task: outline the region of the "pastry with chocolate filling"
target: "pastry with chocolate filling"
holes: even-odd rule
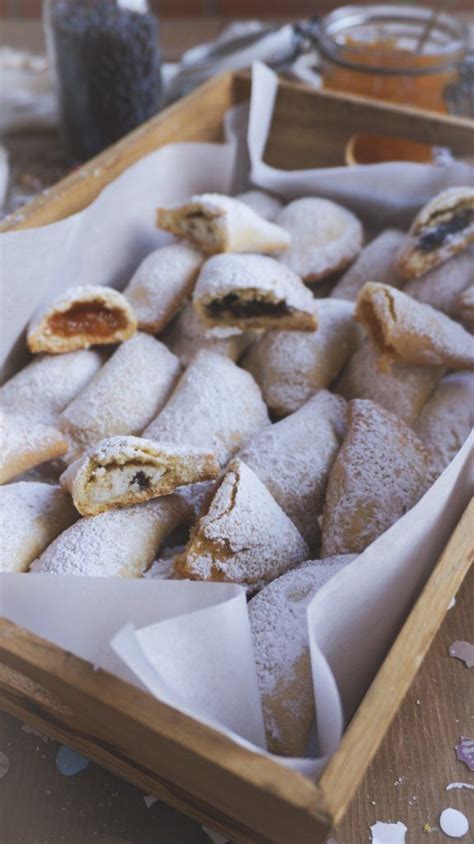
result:
[[[174,243],[156,250],[147,256],[138,267],[124,291],[125,296],[134,310],[140,330],[153,334],[162,331],[180,309],[191,294],[204,258],[203,253],[184,243]]]
[[[439,382],[444,372],[443,367],[427,366],[403,363],[395,363],[386,371],[380,369],[378,352],[371,339],[367,338],[358,350],[353,354],[335,385],[335,391],[349,401],[353,399],[368,399],[403,419],[411,427],[418,417],[423,406]]]
[[[400,248],[405,239],[405,234],[397,229],[385,229],[369,243],[363,247],[360,253],[331,291],[330,296],[351,301],[355,301],[361,288],[369,280],[373,280],[399,288],[403,286],[404,280],[397,266],[397,259]]]
[[[388,369],[393,362],[453,368],[474,368],[474,339],[461,325],[430,306],[417,301],[403,292],[389,286],[370,282],[364,285],[358,297],[356,309],[356,318],[363,326],[376,345],[379,355],[381,369]]]
[[[307,283],[318,282],[330,275],[347,267],[359,253],[363,243],[363,231],[361,223],[353,213],[329,200],[309,197],[295,200],[288,204],[278,215],[276,222],[291,235],[291,245],[278,259]]]
[[[32,320],[27,330],[27,344],[32,353],[47,352],[55,354],[73,351],[79,349],[86,349],[92,345],[118,343],[131,337],[137,329],[137,320],[129,303],[121,293],[109,287],[87,285],[71,288],[57,298],[53,303],[41,308]]]
[[[77,510],[84,516],[96,515],[112,508],[137,504],[173,492],[177,487],[216,478],[220,472],[220,467],[213,453],[188,446],[179,446],[153,442],[146,438],[117,436],[103,440],[68,467],[60,479],[61,486],[71,494]]]
[[[420,277],[407,282],[403,287],[403,291],[422,303],[428,304],[452,318],[457,320],[457,305],[458,299],[474,280],[474,248],[470,248],[454,256],[440,266],[436,267]],[[376,281],[383,281],[378,277]]]
[[[470,372],[455,372],[447,375],[442,381],[425,405],[415,425],[415,431],[422,440],[431,455],[437,474],[441,473],[456,455],[471,431],[474,424],[474,374]]]
[[[346,404],[343,399],[325,390],[320,390],[294,413],[273,425],[263,428],[238,455],[255,472],[271,493],[275,500],[294,523],[307,542],[312,553],[319,551],[320,531],[318,519],[322,512],[329,473],[346,433]]]
[[[163,340],[171,351],[179,357],[183,365],[187,366],[199,351],[206,350],[217,353],[236,361],[240,358],[253,341],[255,335],[251,332],[231,331],[223,331],[210,329],[202,320],[193,307],[192,303],[188,302],[183,308],[175,319],[167,328],[162,336]]]
[[[160,547],[172,531],[187,520],[190,511],[177,495],[169,495],[133,506],[111,510],[99,515],[81,518],[57,537],[31,565],[30,571],[36,573],[105,577],[140,577],[148,568],[155,558]]]
[[[253,189],[236,195],[236,199],[246,204],[262,217],[271,222],[275,220],[279,212],[284,204],[276,197],[264,191]]]
[[[360,553],[418,502],[433,480],[433,468],[429,453],[420,439],[401,419],[370,401],[356,399],[349,403],[348,433],[330,472],[322,523],[322,558],[337,554]]]
[[[361,341],[362,333],[353,318],[353,304],[342,300],[330,299],[315,300],[315,313],[319,328],[314,332],[288,331],[268,331],[253,345],[243,359],[243,366],[253,375],[260,386],[265,402],[275,415],[281,417],[294,412],[310,398],[317,389],[328,387],[335,378]]]
[[[186,203],[168,207],[162,207],[157,210],[157,226],[179,237],[187,239],[206,254],[215,254],[223,252],[254,252],[271,253],[280,252],[288,248],[291,239],[289,234],[279,226],[266,220],[245,203],[231,197],[218,194],[204,194],[194,196]]]
[[[152,440],[180,445],[189,445],[208,450],[216,454],[220,464],[224,466],[230,458],[248,439],[269,422],[268,413],[259,388],[251,376],[226,357],[209,351],[200,351],[182,376],[168,402],[156,418],[143,432],[143,436]]]
[[[461,322],[469,331],[474,332],[474,283],[473,283],[457,297],[455,307],[455,318]]]
[[[269,582],[304,560],[308,557],[308,546],[295,526],[279,506],[255,473],[239,459],[234,459],[229,465],[225,475],[212,501],[208,512],[193,528],[189,542],[183,555],[177,559],[175,566],[176,572],[181,577],[197,580],[225,581],[251,585]]]
[[[98,371],[105,360],[103,355],[94,350],[88,349],[57,355],[39,354],[26,366],[17,373],[0,388],[0,406],[7,412],[27,416],[30,421],[34,420],[49,424],[55,424],[60,413],[87,385]]]
[[[423,207],[415,218],[407,236],[406,243],[402,248],[399,258],[399,264],[403,277],[409,280],[417,278],[445,261],[474,242],[474,187],[452,187],[440,193]]]
[[[84,390],[65,408],[60,417],[60,425],[70,441],[69,462],[76,459],[80,453],[104,438],[117,435],[140,434],[165,404],[181,372],[179,360],[159,341],[146,334],[140,332],[119,347]]]
[[[309,649],[307,609],[312,599],[327,581],[354,559],[350,554],[319,560],[309,561],[286,573],[263,588],[248,604],[249,615],[268,750],[278,755],[304,757],[307,753],[310,734],[315,717],[314,690]]]
[[[57,429],[15,414],[7,414],[0,410],[0,483],[5,483],[26,471],[47,461],[53,460],[65,454],[68,449],[68,442],[62,433]]]
[[[77,516],[70,497],[57,486],[51,484],[35,482],[17,482],[0,487],[0,533],[2,540],[0,547],[0,572],[26,572],[31,563],[57,536],[74,522]]]
[[[317,324],[314,314],[314,298],[299,278],[290,270],[271,257],[260,255],[221,254],[211,258],[202,266],[193,295],[193,306],[200,317],[209,327],[228,326],[242,329],[279,328],[285,329],[316,330]]]

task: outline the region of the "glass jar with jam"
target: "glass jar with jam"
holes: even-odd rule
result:
[[[401,4],[379,4],[341,7],[321,21],[319,44],[324,88],[441,112],[447,111],[444,95],[445,88],[457,80],[460,65],[466,52],[466,31],[462,22],[453,16],[424,7]]]
[[[161,101],[161,81],[158,45],[158,22],[148,8],[147,0],[45,0],[44,15],[49,59],[55,70],[62,134],[68,152],[73,159],[80,161],[90,158],[148,119],[159,109]]]

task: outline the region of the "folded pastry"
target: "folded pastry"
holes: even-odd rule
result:
[[[308,546],[295,526],[279,506],[254,472],[239,459],[234,459],[229,465],[225,475],[211,503],[208,513],[199,520],[192,530],[190,539],[185,551],[176,561],[175,570],[179,576],[196,580],[226,581],[252,585],[269,582],[308,557]]]
[[[454,317],[461,322],[469,331],[474,332],[474,282],[456,298],[455,311]]]
[[[103,356],[96,351],[91,349],[56,355],[38,355],[25,367],[16,374],[0,388],[0,406],[8,413],[27,415],[29,421],[35,420],[48,424],[55,423],[59,414],[89,382],[104,362]]]
[[[66,408],[61,415],[60,424],[70,441],[70,459],[74,459],[84,450],[106,437],[117,435],[139,434],[164,405],[178,378],[181,370],[179,360],[161,343],[147,334],[139,333],[118,348],[89,384]]]
[[[346,433],[346,404],[344,400],[325,390],[320,390],[294,413],[273,425],[263,428],[238,455],[255,472],[271,493],[275,500],[295,524],[313,552],[319,551],[320,531],[318,519],[322,512],[329,472]]]
[[[474,367],[474,339],[461,325],[430,306],[416,301],[410,296],[389,286],[370,282],[364,285],[357,300],[356,317],[362,324],[378,349],[381,368],[388,368],[393,361],[423,365],[442,366],[456,369]]]
[[[201,252],[184,243],[174,243],[156,250],[147,256],[139,266],[124,291],[125,296],[134,310],[140,330],[153,334],[161,332],[179,310],[191,293],[204,258]]]
[[[250,349],[243,360],[243,365],[254,377],[261,388],[265,402],[275,415],[284,416],[295,411],[305,403],[317,389],[328,387],[336,377],[361,340],[362,333],[353,318],[353,303],[334,299],[319,299],[314,302],[318,329],[314,332],[286,331],[268,331]]]
[[[264,191],[254,189],[238,194],[235,198],[240,201],[243,202],[261,216],[270,221],[274,221],[282,207],[283,203],[274,196]]]
[[[30,568],[31,572],[102,577],[112,576],[140,577],[153,561],[160,547],[170,533],[187,519],[189,512],[183,501],[176,495],[169,495],[138,505],[109,511],[96,516],[81,518],[57,537],[33,563]]]
[[[168,207],[158,208],[157,213],[157,226],[175,235],[189,240],[205,253],[210,254],[225,252],[258,252],[269,253],[280,252],[288,248],[291,238],[285,230],[256,213],[249,205],[234,198],[218,194],[203,194],[194,196],[186,203]]]
[[[68,442],[62,433],[57,429],[15,414],[7,414],[0,410],[0,483],[3,484],[31,468],[45,462],[61,456],[68,451]]]
[[[429,451],[438,475],[442,472],[455,456],[469,434],[474,424],[474,374],[470,372],[456,372],[446,376],[425,405],[415,425],[415,431],[422,440]]]
[[[386,371],[380,369],[378,352],[371,339],[367,338],[349,360],[334,388],[336,392],[348,400],[357,399],[368,399],[403,419],[408,425],[413,426],[423,406],[441,379],[444,370],[440,367],[401,363],[395,363]]]
[[[61,486],[71,493],[76,509],[84,516],[95,515],[115,507],[135,504],[173,492],[177,487],[215,478],[220,474],[220,468],[215,455],[211,452],[187,446],[170,445],[132,436],[115,436],[102,441],[69,466],[60,479]]]
[[[457,306],[458,298],[474,280],[474,249],[468,249],[451,258],[441,265],[431,270],[422,276],[406,283],[403,287],[403,291],[419,301],[430,305],[440,311],[455,319],[457,318]],[[378,277],[376,281],[383,281]]]
[[[63,353],[86,348],[92,345],[117,343],[129,338],[136,332],[137,320],[130,305],[123,295],[111,287],[86,285],[71,288],[59,296],[55,301],[40,309],[30,323],[27,333],[28,348],[33,352]]]
[[[254,434],[269,422],[267,410],[258,387],[252,377],[229,359],[210,351],[201,351],[194,359],[182,376],[167,404],[152,423],[143,432],[144,437],[161,442],[193,446],[215,452],[221,465],[225,465],[233,454]]]
[[[249,615],[268,750],[278,755],[304,757],[307,753],[309,737],[315,717],[314,692],[310,658],[308,634],[307,609],[312,599],[322,586],[341,569],[355,558],[351,554],[320,560],[309,561],[286,573],[263,588],[248,604]]]
[[[70,497],[57,486],[38,482],[19,482],[0,487],[0,533],[2,540],[0,544],[0,571],[17,572],[27,571],[31,562],[64,530],[76,520],[77,516]]]
[[[407,236],[406,243],[402,248],[399,258],[399,265],[403,276],[407,279],[417,278],[465,248],[474,241],[474,187],[455,187],[445,190],[432,199],[420,210],[413,223]]]
[[[221,254],[211,258],[202,266],[193,295],[193,305],[197,313],[208,326],[229,326],[244,329],[273,328],[309,330],[315,330],[317,325],[314,313],[314,298],[298,276],[271,257],[252,254],[241,255],[233,254]]]
[[[358,256],[336,284],[329,296],[333,297],[355,301],[361,288],[369,280],[373,280],[399,288],[403,286],[404,280],[398,268],[397,259],[400,248],[405,239],[405,233],[395,229],[387,229],[382,232],[363,248]]]
[[[361,223],[354,214],[334,202],[319,198],[302,198],[289,203],[279,214],[275,221],[291,235],[291,245],[278,259],[307,283],[317,282],[331,274],[343,269],[351,263],[360,251],[363,240],[363,231]]]
[[[188,365],[198,352],[205,349],[225,356],[237,361],[253,341],[253,332],[227,331],[221,332],[215,329],[210,329],[200,318],[189,301],[183,308],[173,322],[166,330],[163,336],[163,340],[171,351],[179,357],[183,365]]]
[[[368,400],[356,399],[349,403],[349,426],[348,433],[330,472],[322,524],[322,557],[348,553],[360,553],[395,522],[419,500],[433,480],[433,468],[429,453],[417,435],[398,417]]]

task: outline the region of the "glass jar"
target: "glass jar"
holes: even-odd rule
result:
[[[348,92],[367,97],[395,102],[441,112],[447,111],[443,90],[458,79],[458,69],[466,50],[466,31],[462,22],[449,14],[435,12],[429,8],[412,5],[378,4],[342,7],[325,17],[321,22],[319,47],[322,65],[323,88]]]
[[[158,25],[155,16],[149,12],[146,0],[45,0],[44,15],[49,59],[55,70],[62,134],[67,151],[74,160],[83,161],[93,156],[145,121],[158,111],[161,101],[161,81],[158,45]]]

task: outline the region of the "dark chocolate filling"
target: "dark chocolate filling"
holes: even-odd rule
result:
[[[224,312],[228,312],[233,316],[244,319],[249,317],[268,316],[282,317],[287,315],[291,312],[285,302],[273,302],[261,300],[242,300],[236,293],[228,293],[221,299],[216,299],[208,303],[206,307],[208,314],[214,318],[221,316]]]
[[[140,489],[145,490],[150,487],[150,480],[142,470],[138,470],[132,479],[131,483],[137,485]]]
[[[418,248],[424,252],[429,252],[443,245],[443,244],[448,237],[461,231],[472,223],[474,219],[474,212],[471,208],[466,208],[453,215],[450,219],[443,221],[432,227],[418,238]]]

